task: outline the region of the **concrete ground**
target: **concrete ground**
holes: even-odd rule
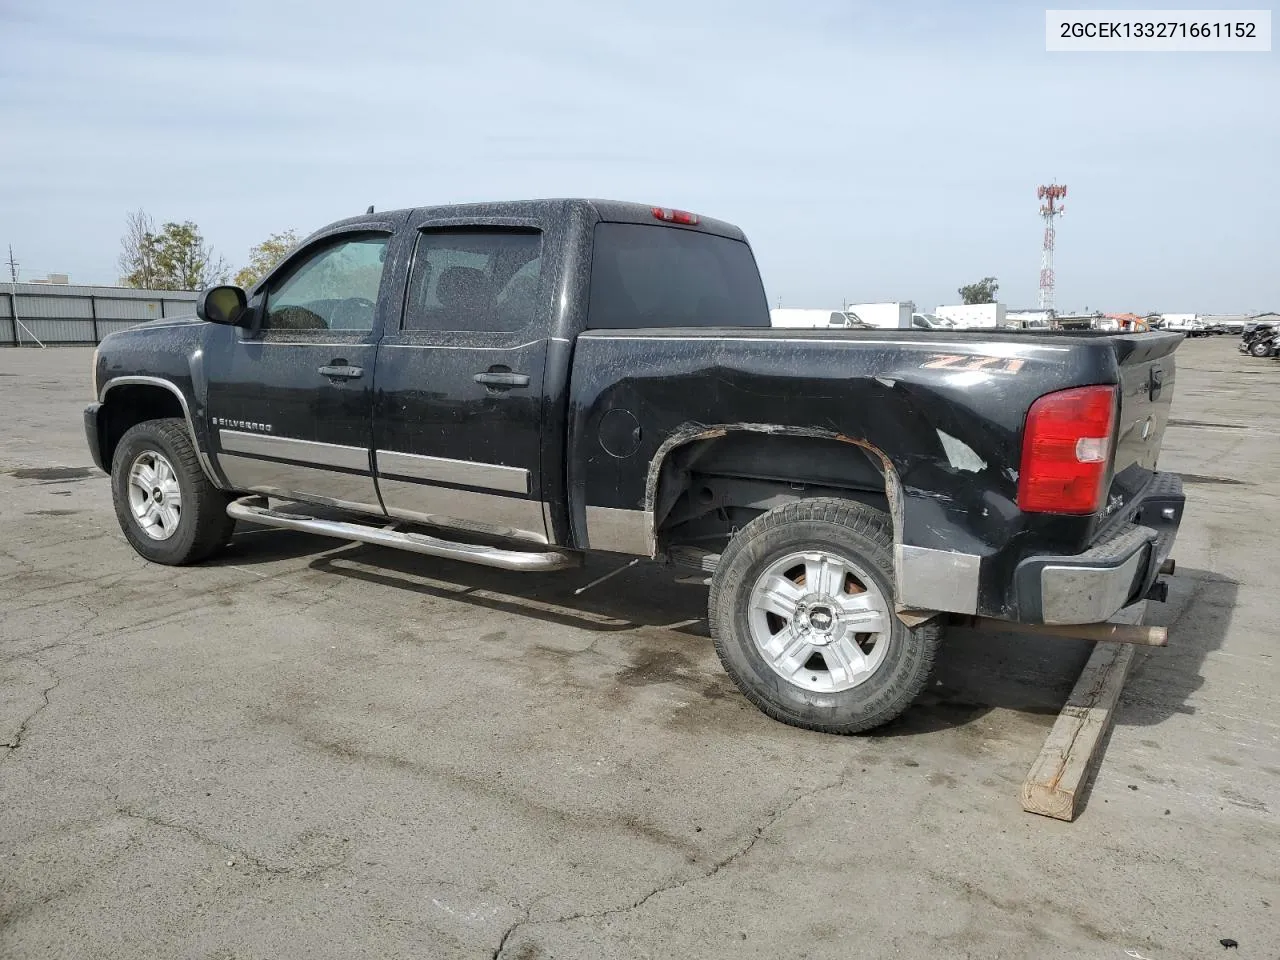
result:
[[[0,738],[0,885],[0,956],[16,958],[502,957],[965,958],[1199,958],[1221,953],[1220,938],[1237,940],[1239,958],[1280,956],[1280,641],[1274,580],[1280,458],[1275,419],[1280,363],[1240,356],[1227,338],[1185,342],[1163,465],[1190,478],[1172,600],[1151,618],[1172,626],[1169,648],[1141,651],[1085,813],[1072,825],[1023,814],[1017,791],[1089,650],[1079,642],[952,634],[935,685],[903,720],[872,736],[836,739],[775,724],[749,706],[723,675],[706,634],[704,592],[642,565],[575,600],[572,590],[607,569],[521,576],[278,531],[244,530],[219,560],[186,570],[144,564],[115,525],[106,477],[91,467],[80,430],[91,351],[0,349]]]

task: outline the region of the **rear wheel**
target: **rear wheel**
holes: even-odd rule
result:
[[[114,506],[121,529],[136,552],[150,561],[170,565],[186,565],[206,559],[228,541],[236,523],[225,511],[230,498],[213,486],[202,470],[184,420],[171,418],[140,422],[125,433],[115,451],[111,471]]]
[[[860,503],[824,498],[794,502],[763,514],[735,536],[722,555],[712,584],[710,603],[711,632],[721,661],[742,692],[770,717],[795,726],[839,734],[857,733],[887,723],[908,708],[927,682],[941,638],[941,627],[933,621],[910,629],[895,615],[891,525],[886,514]]]

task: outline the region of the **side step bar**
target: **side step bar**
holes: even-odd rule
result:
[[[525,552],[450,541],[422,534],[403,532],[370,526],[362,523],[314,518],[271,510],[267,500],[259,496],[247,496],[234,501],[227,506],[227,514],[236,519],[276,527],[301,531],[346,540],[363,542],[428,555],[509,570],[529,572],[551,571],[580,566],[583,560],[579,554],[558,550]]]

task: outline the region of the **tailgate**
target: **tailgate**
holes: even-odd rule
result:
[[[1120,335],[1108,338],[1119,362],[1121,393],[1113,476],[1131,478],[1137,473],[1155,470],[1172,399],[1175,377],[1174,352],[1183,339],[1178,333],[1152,332]]]

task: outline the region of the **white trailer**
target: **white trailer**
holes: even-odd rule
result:
[[[987,303],[983,304],[949,305],[937,307],[936,314],[942,318],[952,320],[957,327],[974,329],[1003,327],[1007,325],[1006,305],[1002,303]]]
[[[871,303],[849,304],[845,309],[865,323],[878,328],[893,329],[904,329],[912,327],[912,316],[916,306],[911,302],[887,302],[883,303]]]

